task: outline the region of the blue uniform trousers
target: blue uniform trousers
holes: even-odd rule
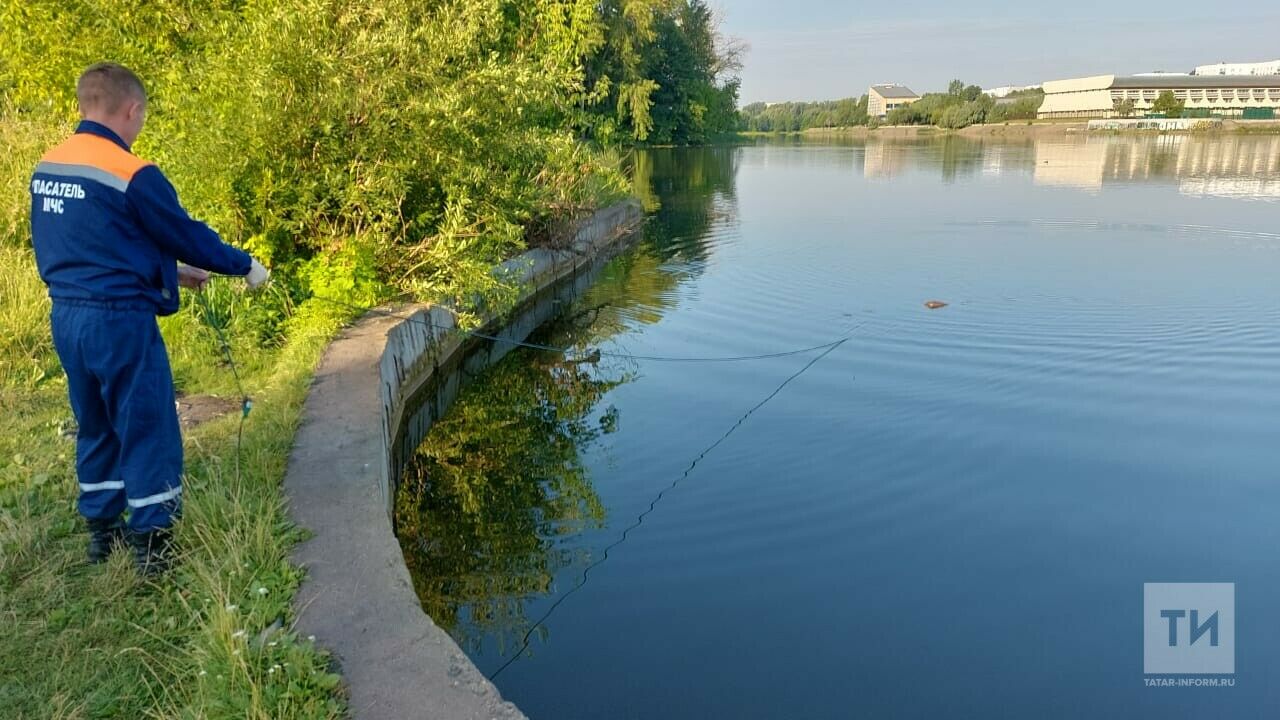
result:
[[[53,340],[67,376],[70,402],[78,424],[76,465],[80,491],[78,509],[88,519],[113,519],[130,509],[129,526],[135,533],[170,527],[180,507],[183,453],[170,366],[153,308],[145,310],[99,303],[54,299],[51,321]]]

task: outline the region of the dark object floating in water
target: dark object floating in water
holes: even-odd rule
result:
[[[934,310],[944,308],[948,306],[948,303],[934,300],[924,302],[925,307],[929,309]]]

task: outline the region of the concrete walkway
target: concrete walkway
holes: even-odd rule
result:
[[[367,317],[343,333],[326,351],[305,406],[284,482],[293,520],[315,534],[295,550],[294,560],[308,569],[308,578],[295,599],[300,635],[315,635],[318,644],[334,653],[349,691],[351,715],[362,720],[524,718],[514,705],[506,702],[453,641],[422,609],[414,590],[381,495],[378,463],[384,455],[378,369],[388,331],[400,322],[398,318]]]

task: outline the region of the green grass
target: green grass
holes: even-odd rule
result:
[[[1262,121],[1248,121],[1248,124],[1242,122],[1238,122],[1228,131],[1239,134],[1254,134],[1267,135],[1280,134],[1280,122]]]
[[[64,382],[49,340],[47,301],[27,248],[0,244],[0,651],[0,718],[327,718],[344,714],[338,676],[330,672],[325,653],[291,631],[291,599],[303,576],[288,560],[289,548],[301,537],[285,514],[281,481],[314,366],[340,320],[320,313],[295,315],[287,342],[267,349],[250,329],[232,325],[231,338],[256,407],[246,423],[241,477],[234,472],[235,417],[215,421],[188,434],[184,517],[176,530],[183,558],[173,573],[153,583],[139,579],[123,552],[101,567],[82,563],[87,537],[75,509],[74,444]],[[234,384],[208,329],[188,310],[162,322],[180,390],[234,396]],[[213,291],[222,305],[238,307],[252,299],[229,296],[231,280]],[[283,628],[258,640],[273,624]]]

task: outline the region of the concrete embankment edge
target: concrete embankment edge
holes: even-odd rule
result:
[[[394,309],[409,320],[371,313],[343,332],[326,350],[306,400],[284,481],[291,519],[312,535],[293,552],[293,560],[307,569],[307,577],[294,599],[299,635],[314,635],[318,644],[333,653],[348,689],[351,717],[362,720],[524,718],[522,712],[502,697],[446,632],[422,610],[392,526],[393,487],[402,461],[397,456],[397,439],[424,387],[432,387],[431,416],[444,412],[458,390],[457,372],[444,369],[472,365],[474,346],[455,333],[452,315],[444,309],[418,306]],[[526,300],[536,297],[621,246],[643,220],[639,203],[629,201],[601,210],[575,228],[567,250],[534,249],[496,269],[519,282]],[[531,319],[507,324],[495,317],[485,329],[518,340],[533,329]],[[430,420],[417,413],[418,434]],[[495,361],[499,354],[489,351],[483,361]]]

